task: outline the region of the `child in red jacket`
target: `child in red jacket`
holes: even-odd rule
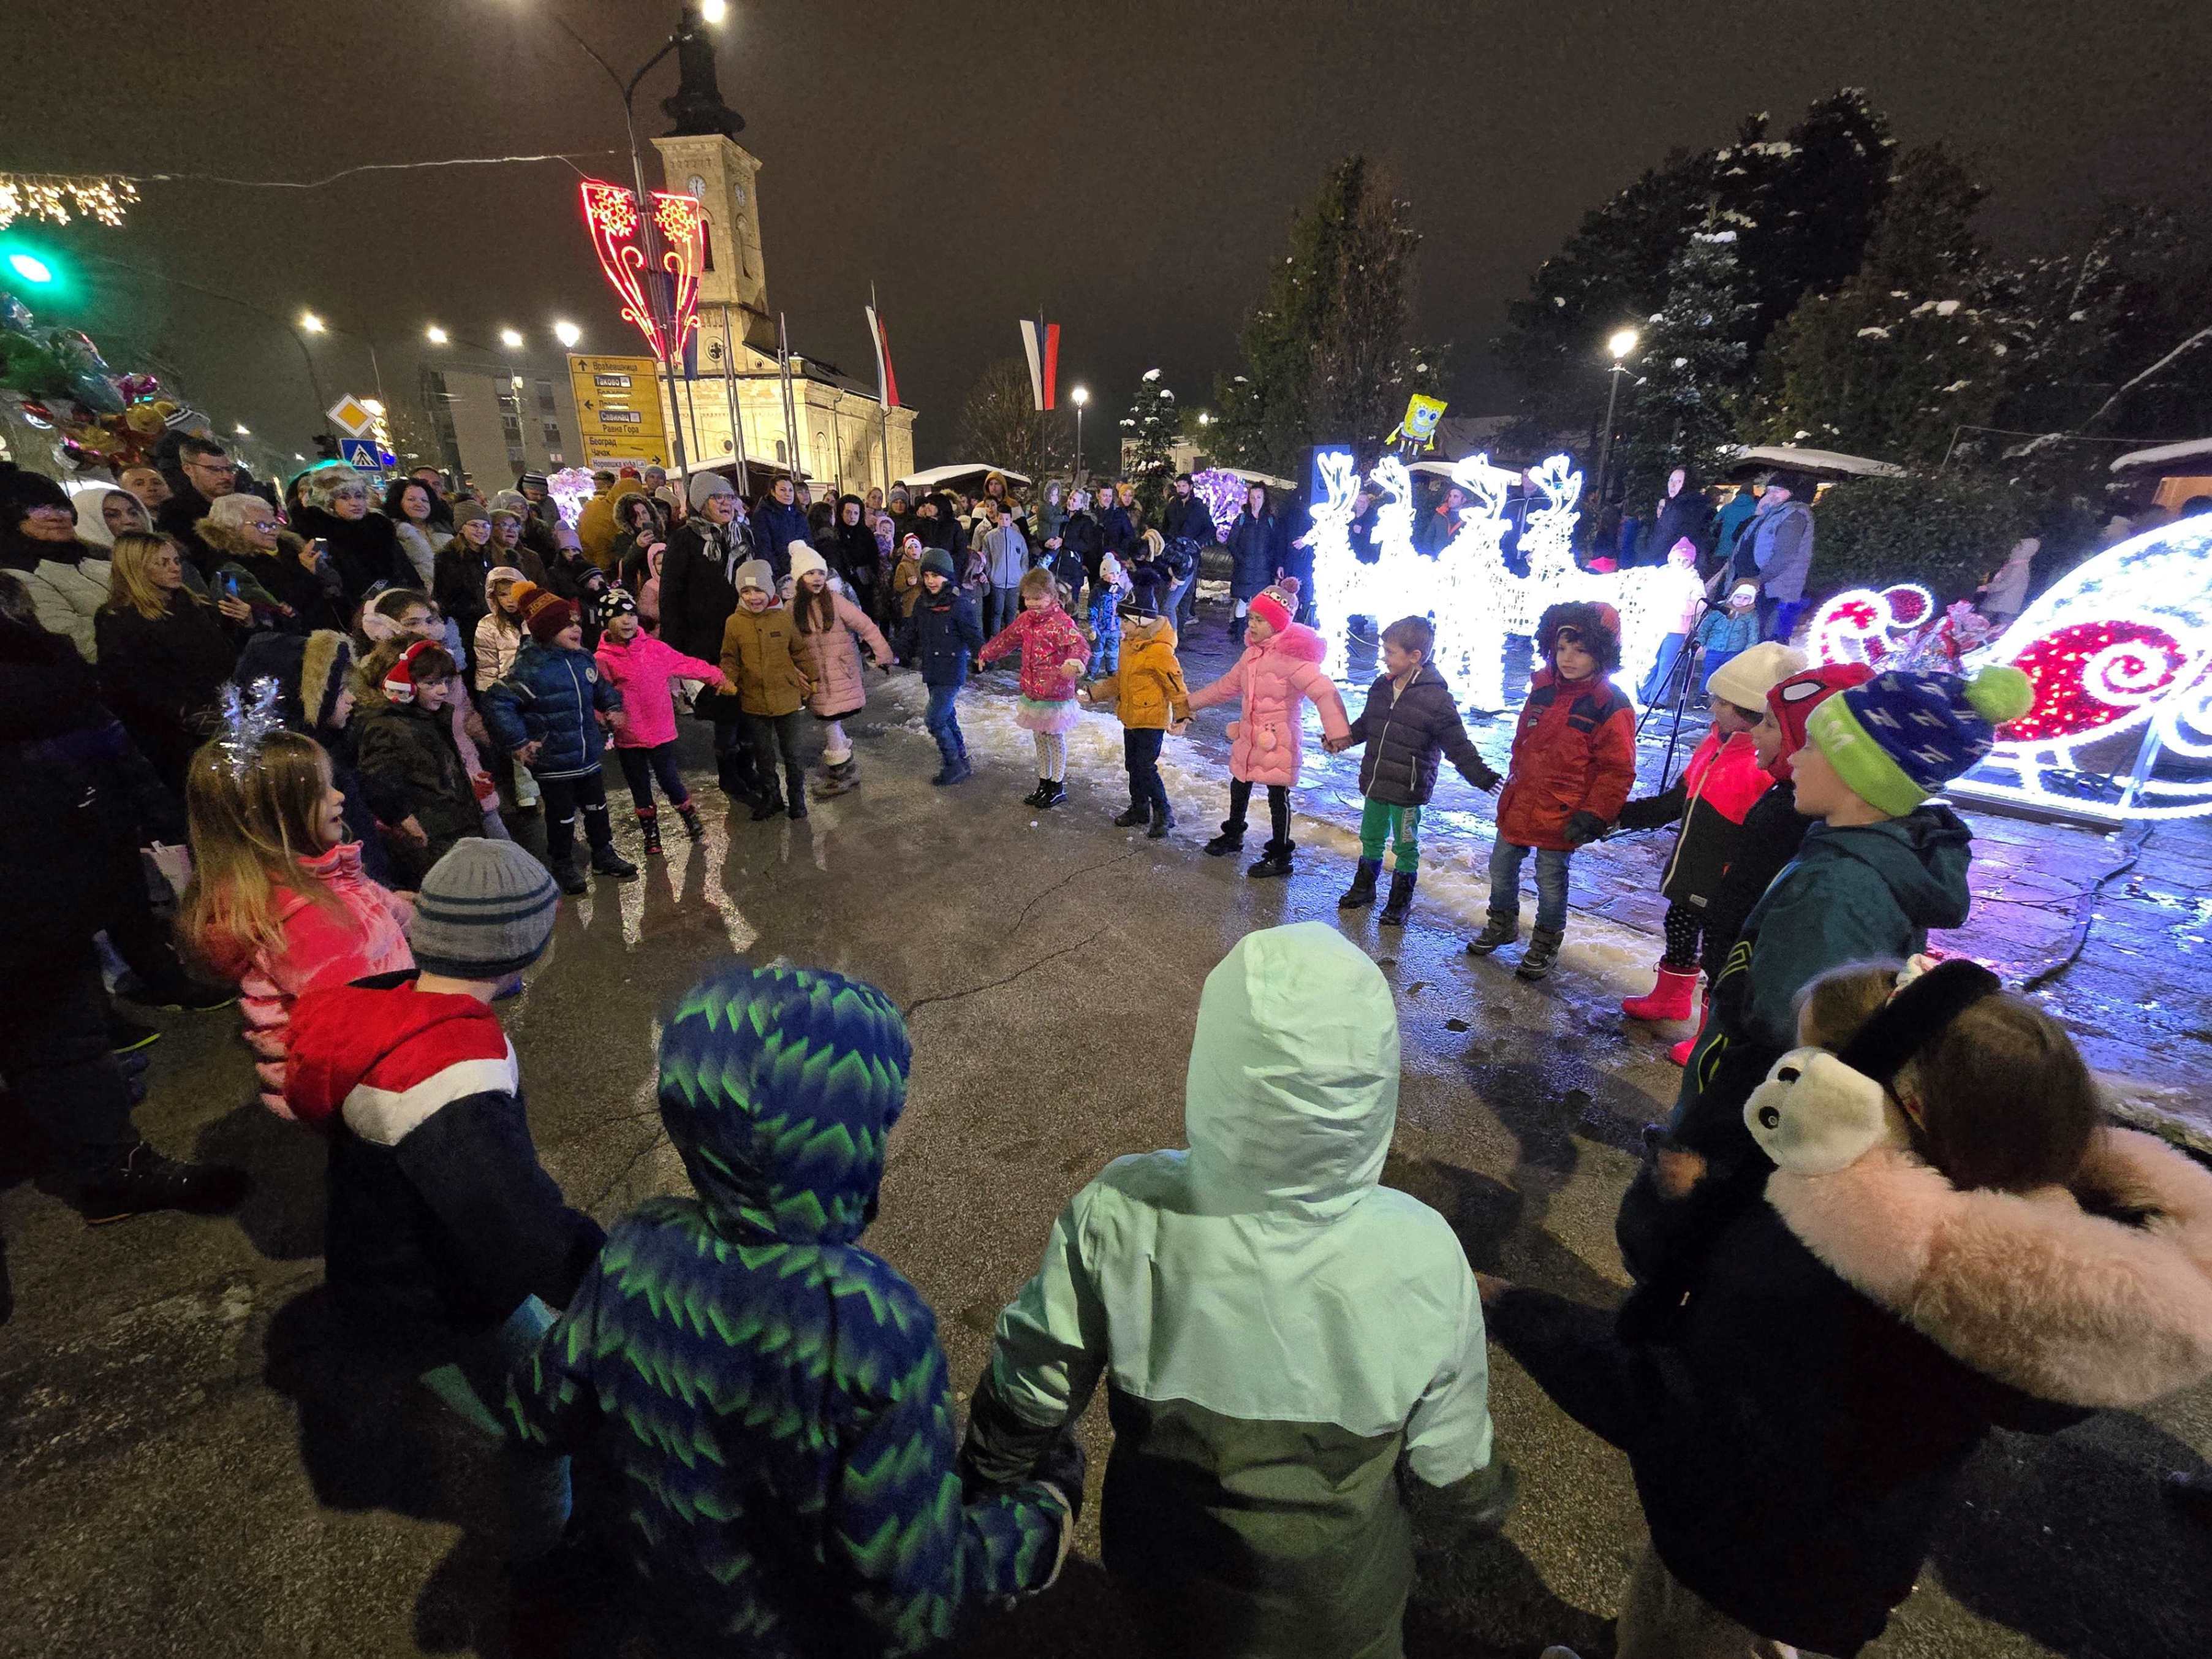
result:
[[[1534,930],[1516,974],[1523,980],[1541,980],[1554,965],[1566,922],[1569,860],[1574,850],[1607,833],[1635,783],[1634,717],[1629,700],[1607,677],[1620,665],[1619,619],[1613,607],[1603,604],[1570,603],[1550,606],[1540,619],[1536,640],[1546,665],[1534,674],[1513,743],[1509,775],[1498,800],[1496,839],[1490,862],[1489,917],[1484,931],[1466,946],[1470,954],[1486,956],[1519,939],[1519,877],[1528,852],[1535,850],[1538,905]]]

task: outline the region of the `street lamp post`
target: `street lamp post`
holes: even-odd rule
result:
[[[1636,348],[1639,338],[1635,330],[1624,328],[1613,334],[1606,343],[1613,361],[1609,368],[1609,385],[1603,435],[1601,440],[1591,523],[1594,530],[1604,506],[1618,390],[1622,374],[1626,372],[1625,360]]]
[[[1084,476],[1083,462],[1082,427],[1084,410],[1089,399],[1087,388],[1079,384],[1071,389],[1070,398],[1075,410],[1075,446],[1074,469],[1076,480],[1079,484]]]

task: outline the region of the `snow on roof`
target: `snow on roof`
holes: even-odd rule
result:
[[[1033,482],[1030,477],[1011,468],[986,463],[960,463],[938,466],[910,474],[898,480],[898,483],[909,488],[932,489],[968,477],[981,477],[994,471],[999,472],[1010,482],[1027,485]]]
[[[1905,476],[1905,469],[1887,462],[1830,451],[1779,445],[1735,447],[1728,466],[1730,471],[1762,466],[1815,473],[1827,473],[1843,477],[1894,477]]]
[[[2202,438],[2168,444],[2124,453],[2111,464],[2111,471],[2118,472],[2166,466],[2175,463],[2200,460],[2212,461],[2212,438]]]
[[[1252,469],[1221,465],[1214,470],[1232,475],[1248,483],[1260,483],[1272,489],[1290,491],[1297,488],[1292,481]]]

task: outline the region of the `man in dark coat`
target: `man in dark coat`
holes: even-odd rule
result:
[[[234,492],[239,472],[234,462],[220,443],[208,438],[185,437],[178,447],[178,471],[169,478],[173,494],[155,513],[155,527],[179,542],[187,558],[204,577],[212,577],[223,556],[200,536],[198,527],[214,500]]]
[[[1206,500],[1195,493],[1192,476],[1187,472],[1176,476],[1164,515],[1164,537],[1172,556],[1178,555],[1187,562],[1187,571],[1180,575],[1170,608],[1180,629],[1187,629],[1194,617],[1194,592],[1202,552],[1214,545],[1218,537]]]

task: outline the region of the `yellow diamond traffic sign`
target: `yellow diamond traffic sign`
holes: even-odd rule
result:
[[[349,435],[357,438],[367,437],[375,423],[376,415],[360,399],[349,394],[326,411],[328,417]]]

